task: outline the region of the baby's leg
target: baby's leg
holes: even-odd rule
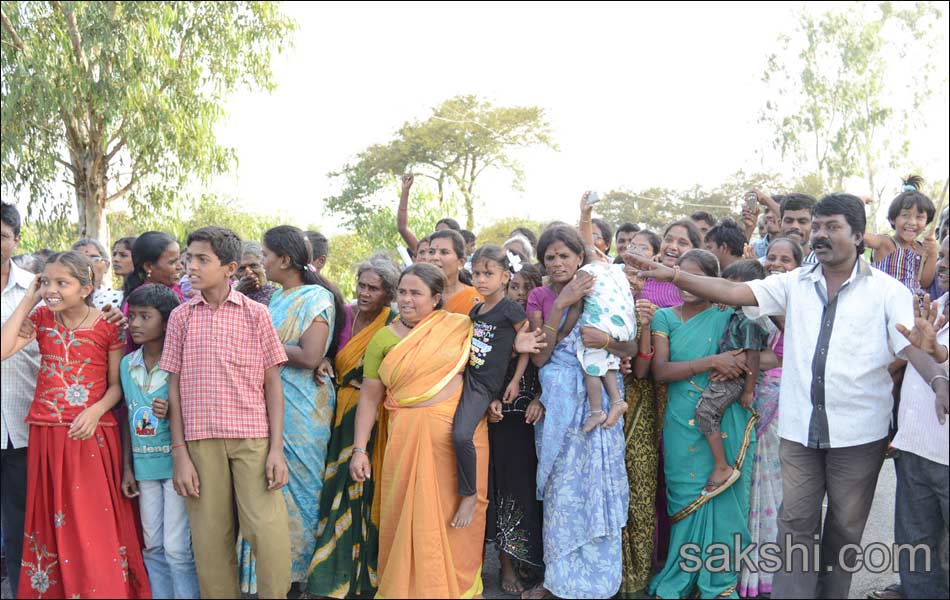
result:
[[[734,468],[726,460],[720,429],[720,425],[723,413],[730,404],[734,402],[733,391],[734,386],[727,382],[710,382],[697,404],[695,414],[696,424],[707,440],[714,462],[714,470],[709,479],[705,488],[705,492],[711,492],[724,489],[733,477]]]
[[[601,378],[597,376],[589,374],[585,371],[584,375],[585,385],[590,406],[590,410],[582,426],[582,431],[586,433],[605,422],[606,416],[602,406],[602,398],[603,388]]]
[[[618,381],[619,375],[619,370],[614,369],[608,371],[603,378],[604,386],[607,392],[611,402],[604,428],[609,428],[616,424],[622,416],[626,413],[628,406],[622,397]]]

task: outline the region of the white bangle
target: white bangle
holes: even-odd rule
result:
[[[361,453],[365,455],[367,454],[367,452],[365,448],[357,447],[353,447],[352,450],[353,453]]]
[[[929,380],[928,384],[931,389],[933,389],[933,382],[939,379],[942,379],[950,383],[950,376],[942,374],[936,374]]]

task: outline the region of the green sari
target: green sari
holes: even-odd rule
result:
[[[713,459],[705,437],[695,424],[695,407],[710,377],[706,371],[689,379],[669,383],[667,407],[663,424],[664,458],[668,507],[672,528],[667,562],[648,587],[648,592],[662,598],[684,598],[697,594],[701,597],[737,597],[738,572],[733,564],[725,565],[714,557],[725,557],[721,550],[705,551],[713,544],[726,544],[731,554],[727,557],[734,562],[737,554],[751,541],[748,526],[751,471],[755,443],[754,426],[757,416],[736,403],[726,408],[720,425],[726,457],[741,474],[737,482],[716,497],[706,498],[700,496],[713,469]],[[733,311],[711,307],[683,323],[672,309],[657,310],[653,323],[653,333],[669,338],[670,362],[695,360],[718,353],[718,343]],[[684,568],[704,561],[712,556],[715,573],[703,568],[689,573]],[[695,544],[700,550],[690,550],[685,557],[680,554],[685,544]],[[735,536],[739,537],[739,548],[735,547]]]

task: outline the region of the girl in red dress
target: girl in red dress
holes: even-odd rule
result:
[[[103,320],[99,311],[92,307],[93,275],[91,263],[79,252],[54,253],[12,316],[2,327],[1,359],[14,355],[35,337],[40,345],[41,363],[34,399],[29,412],[28,481],[23,553],[18,598],[69,597],[98,598],[149,598],[150,591],[137,533],[132,504],[120,493],[122,455],[119,431],[111,409],[121,398],[119,367],[125,344],[119,328]],[[26,320],[33,323],[33,333],[29,338],[19,334]],[[45,305],[33,310],[42,299]]]

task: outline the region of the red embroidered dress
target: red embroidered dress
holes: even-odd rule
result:
[[[119,328],[99,318],[89,327],[71,332],[58,324],[46,306],[38,308],[32,316],[41,354],[41,363],[34,399],[26,420],[30,425],[28,453],[28,478],[23,557],[17,598],[150,598],[150,589],[143,561],[132,504],[120,491],[122,459],[120,435],[111,410],[100,419],[93,437],[81,441],[68,438],[68,428],[81,411],[101,400],[108,387],[108,352],[125,347]]]

